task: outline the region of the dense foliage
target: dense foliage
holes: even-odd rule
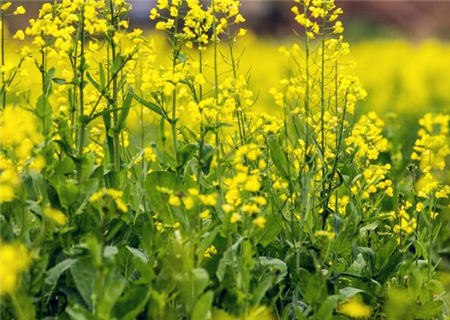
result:
[[[169,63],[159,62],[155,41],[138,29],[129,30],[128,19],[132,6],[123,0],[65,0],[43,4],[38,17],[9,39],[2,27],[0,196],[1,210],[1,314],[4,319],[235,319],[445,319],[450,310],[445,286],[448,261],[441,262],[448,249],[450,178],[450,114],[443,112],[422,114],[416,136],[407,132],[412,151],[405,160],[401,143],[376,112],[358,113],[358,103],[368,95],[358,78],[348,73],[354,63],[347,58],[350,48],[343,36],[342,11],[332,0],[295,0],[292,10],[298,28],[294,45],[281,47],[277,59],[290,59],[289,76],[262,88],[272,95],[272,113],[260,112],[258,96],[249,89],[271,80],[255,78],[241,67],[242,56],[235,46],[247,34],[237,0],[214,0],[203,5],[199,0],[159,0],[149,16],[167,37]],[[26,8],[2,1],[1,17],[24,14]],[[8,42],[27,41],[14,52]],[[436,88],[445,104],[446,95]]]

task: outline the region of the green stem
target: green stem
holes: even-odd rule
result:
[[[174,87],[172,93],[172,118],[170,122],[172,131],[173,145],[177,171],[178,171],[179,159],[178,145],[177,128],[177,89],[177,85],[178,84],[174,83]],[[172,72],[175,76],[175,71],[181,48],[177,47],[179,46],[176,35],[173,38]],[[179,21],[177,17],[175,24],[174,35],[178,34]]]
[[[84,48],[84,7],[81,12],[81,19],[80,24],[81,22],[80,43],[81,43],[80,48],[80,67],[79,65],[80,72],[79,95],[79,112],[80,116],[84,116],[84,71],[85,67]],[[79,155],[81,156],[83,152],[85,135],[86,126],[83,122],[80,127],[79,140]]]
[[[114,43],[115,32],[117,28],[117,23],[115,15],[113,1],[109,0],[110,11],[111,17],[111,24],[113,28],[110,35],[111,53],[112,65],[113,67],[117,56],[115,41]],[[118,120],[117,102],[118,98],[117,77],[113,77],[112,82],[113,86],[112,91],[112,95],[113,121],[113,125],[116,127]],[[114,149],[113,153],[114,169],[119,172],[120,168],[120,145],[119,132],[114,132],[113,143]]]

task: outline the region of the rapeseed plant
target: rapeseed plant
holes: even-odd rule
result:
[[[238,0],[213,0],[205,4],[197,0],[158,0],[148,17],[156,22],[155,28],[166,37],[170,54],[165,64],[158,59],[158,42],[140,29],[129,29],[130,4],[123,0],[67,0],[43,4],[37,18],[9,39],[3,29],[5,13],[23,14],[26,9],[2,1],[1,124],[0,153],[1,251],[1,311],[5,318],[26,319],[53,317],[79,319],[320,319],[409,317],[407,309],[420,318],[439,318],[449,311],[443,284],[438,280],[439,250],[445,250],[442,229],[448,227],[449,170],[449,115],[429,113],[420,118],[418,134],[407,169],[396,161],[395,144],[388,139],[389,124],[373,111],[364,114],[357,107],[368,96],[360,80],[347,72],[355,64],[347,60],[351,50],[343,35],[342,11],[333,0],[294,0],[292,12],[298,25],[295,44],[279,50],[295,66],[271,88],[273,113],[259,112],[257,95],[250,88],[255,86],[241,64],[243,56],[236,50],[247,34]],[[25,41],[14,56],[5,42]],[[38,84],[30,89],[19,88],[21,83]]]

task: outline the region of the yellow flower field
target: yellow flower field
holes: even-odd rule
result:
[[[4,20],[25,14],[28,7],[1,0],[0,169],[1,238],[0,242],[1,319],[194,319],[446,319],[450,311],[449,215],[450,211],[450,44],[444,41],[366,40],[350,45],[345,37],[344,12],[334,0],[293,0],[291,13],[297,29],[288,37],[277,39],[257,36],[247,29],[239,0],[158,0],[149,12],[148,30],[130,28],[131,4],[124,0],[66,0],[43,3],[39,13],[22,29],[10,34]]]

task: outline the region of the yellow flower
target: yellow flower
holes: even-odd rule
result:
[[[209,194],[207,195],[200,195],[199,198],[200,202],[201,202],[205,205],[211,206],[215,206],[217,203],[217,198],[216,194]]]
[[[188,191],[189,194],[193,196],[198,196],[199,194],[199,193],[198,189],[194,188],[189,188]]]
[[[179,197],[175,195],[171,195],[169,199],[169,204],[173,206],[177,206],[175,207],[181,206],[181,201]]]
[[[217,254],[217,250],[215,246],[214,245],[210,245],[212,246],[208,247],[204,254],[205,259],[206,258],[210,258],[215,255]]]
[[[116,198],[115,201],[117,208],[123,212],[127,213],[128,209],[126,205],[121,198]]]
[[[13,35],[13,39],[19,40],[23,40],[25,39],[25,35],[23,31],[22,30],[18,30],[14,36]]]
[[[246,35],[247,34],[247,30],[243,28],[240,28],[237,34],[238,37],[242,37]]]
[[[203,85],[207,82],[206,81],[204,77],[203,74],[200,74],[196,75],[194,82],[197,84],[202,85]]]
[[[343,22],[337,21],[333,27],[333,33],[339,34],[343,32],[344,30],[342,23]]]
[[[352,298],[352,299],[346,302],[345,302],[338,307],[338,311],[343,314],[349,316],[353,318],[360,318],[369,317],[371,314],[371,307],[366,305],[362,302],[360,298]]]
[[[418,202],[416,206],[416,210],[417,212],[421,212],[424,208],[424,206],[422,202]]]
[[[16,289],[17,285],[17,281],[20,274],[27,269],[31,263],[31,258],[29,252],[26,247],[22,244],[10,244],[0,243],[0,294],[3,295],[11,293]]]
[[[259,212],[260,210],[256,204],[246,204],[242,206],[243,213],[244,212],[248,214],[254,214]]]
[[[24,7],[22,6],[18,6],[20,7],[17,7],[15,11],[14,10],[13,15],[22,15],[26,13],[26,11]]]
[[[266,205],[267,203],[267,199],[261,196],[255,198],[255,202],[260,205]]]
[[[204,210],[204,211],[200,213],[199,217],[202,219],[211,219],[211,214],[209,209],[208,209]]]
[[[7,2],[3,4],[0,8],[2,11],[5,11],[9,9],[12,3],[11,2]]]
[[[266,221],[267,221],[265,217],[260,216],[260,217],[255,218],[252,223],[260,228],[264,228],[265,226]]]
[[[55,222],[59,225],[63,225],[66,224],[68,219],[60,210],[49,207],[46,207],[44,210],[44,215],[49,218]]]
[[[45,159],[42,155],[38,155],[40,156],[35,157],[31,163],[30,166],[31,169],[35,169],[37,171],[41,171],[44,167],[45,169],[46,163]]]
[[[241,216],[240,214],[235,212],[235,214],[234,212],[230,218],[230,222],[232,223],[236,223],[241,220]]]
[[[257,192],[260,189],[261,185],[260,185],[258,176],[250,176],[247,180],[244,187],[245,190],[253,192]]]
[[[14,189],[12,186],[7,184],[1,183],[0,186],[0,204],[5,202],[9,202],[13,200],[15,196]]]
[[[183,199],[183,203],[186,209],[189,210],[193,208],[194,206],[194,201],[192,197],[184,197]]]

